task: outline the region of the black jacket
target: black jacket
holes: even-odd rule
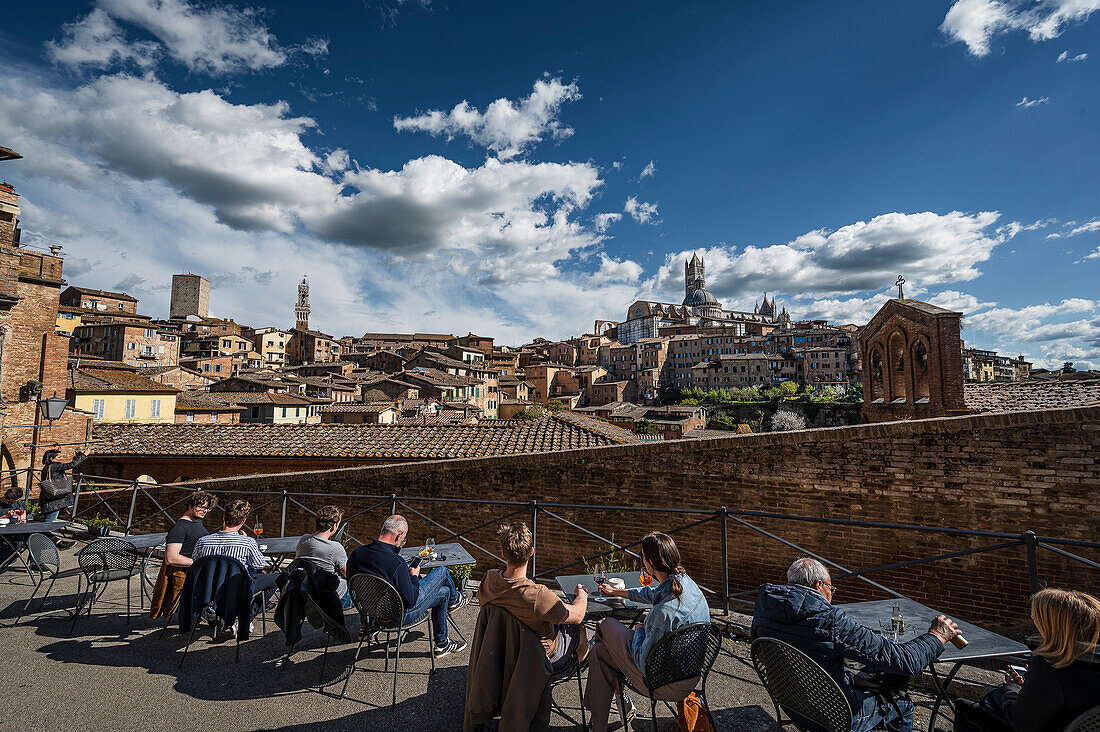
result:
[[[226,628],[230,627],[234,621],[243,620],[237,623],[237,640],[247,640],[249,633],[249,622],[251,618],[252,578],[244,564],[235,558],[222,555],[210,555],[197,560],[188,567],[185,582],[181,593],[178,616],[181,633],[189,631],[194,618],[208,603],[213,603],[215,613]]]
[[[354,549],[349,558],[346,575],[350,578],[362,572],[383,578],[393,585],[400,595],[407,611],[416,604],[419,591],[419,577],[410,577],[409,566],[399,553],[398,547],[378,540],[373,540]]]
[[[1024,685],[1005,684],[1001,698],[1001,710],[1004,717],[1016,732],[1058,732],[1077,716],[1100,703],[1100,658],[1095,654],[1088,654],[1067,667],[1057,669],[1045,658],[1035,655],[1030,658]]]
[[[322,628],[323,619],[307,610],[305,595],[309,595],[317,606],[326,614],[335,626],[330,628],[341,642],[350,642],[350,635],[346,627],[344,612],[338,592],[339,578],[336,574],[316,567],[312,562],[296,559],[276,580],[280,590],[280,597],[275,616],[275,622],[284,632],[286,645],[291,648],[302,638],[301,623],[307,621],[315,628]]]
[[[751,638],[766,637],[778,639],[803,651],[822,667],[838,684],[853,703],[858,702],[858,695],[854,694],[844,663],[845,659],[855,660],[874,670],[907,675],[916,674],[926,667],[942,653],[944,645],[928,632],[906,643],[896,643],[885,639],[851,619],[843,611],[827,602],[821,594],[811,588],[795,585],[780,585],[766,584],[760,587],[751,629]]]
[[[70,463],[52,462],[43,467],[39,477],[40,491],[51,491],[58,497],[47,500],[44,495],[40,495],[39,511],[43,514],[68,508],[73,504],[73,483],[72,476],[66,472],[82,464],[88,456],[79,452]]]

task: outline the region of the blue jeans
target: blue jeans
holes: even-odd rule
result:
[[[882,726],[891,732],[912,732],[914,707],[912,701],[907,698],[898,698],[885,702],[866,689],[853,689],[848,698],[853,705],[853,713],[852,732],[869,732],[877,727]]]
[[[56,510],[43,514],[41,520],[44,522],[51,522],[57,519],[57,518],[61,510]]]
[[[418,595],[416,603],[406,611],[402,624],[418,619],[425,611],[430,609],[434,631],[434,641],[437,648],[448,642],[448,628],[447,624],[448,606],[459,599],[459,594],[455,587],[450,574],[445,567],[436,567],[420,578]]]

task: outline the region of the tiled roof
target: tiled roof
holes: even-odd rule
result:
[[[633,432],[614,426],[602,421],[583,415],[567,412],[558,412],[555,417],[583,429],[594,433],[620,444],[631,444],[641,441]]]
[[[301,406],[312,404],[313,400],[304,397],[282,393],[252,392],[209,392],[205,395],[223,404],[254,405],[268,404]]]
[[[137,299],[125,293],[100,290],[81,287],[73,285],[68,288],[76,291],[82,294],[104,297],[121,300],[137,302]]]
[[[153,380],[132,371],[121,369],[93,368],[82,367],[70,369],[68,377],[68,388],[78,391],[98,392],[103,391],[178,393],[178,389]]]
[[[579,425],[570,418],[547,417],[535,420],[488,421],[475,425],[448,426],[364,425],[168,424],[96,424],[92,434],[99,443],[97,455],[176,456],[371,458],[376,459],[441,459],[542,452],[626,443],[626,438],[605,435],[608,425]],[[624,430],[610,429],[629,437]]]
[[[360,413],[377,414],[389,409],[396,409],[392,403],[384,402],[358,403],[353,402],[351,403],[337,403],[326,406],[319,409],[320,413]]]
[[[1080,407],[1100,404],[1100,378],[1078,380],[997,382],[969,383],[964,384],[964,398],[967,408],[976,412],[996,412],[1038,410],[1065,407]]]
[[[225,399],[215,398],[217,395],[194,391],[182,391],[177,395],[176,412],[197,411],[208,411],[227,412],[240,411],[245,406]]]

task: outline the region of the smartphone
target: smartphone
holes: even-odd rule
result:
[[[1026,678],[1027,671],[1028,670],[1024,667],[1013,665],[1009,665],[1008,668],[1017,674],[1022,678]]]
[[[409,568],[417,568],[422,564],[423,558],[419,556],[415,556],[409,564]]]

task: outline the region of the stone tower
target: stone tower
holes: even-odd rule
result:
[[[309,330],[310,307],[309,300],[309,285],[305,275],[298,287],[298,299],[295,307],[296,329],[301,330]]]
[[[698,290],[705,289],[705,265],[703,259],[693,253],[692,258],[685,263],[685,295],[690,295],[693,291]]]
[[[207,317],[209,308],[210,282],[197,274],[173,274],[170,305],[170,318],[185,318],[189,316]]]

